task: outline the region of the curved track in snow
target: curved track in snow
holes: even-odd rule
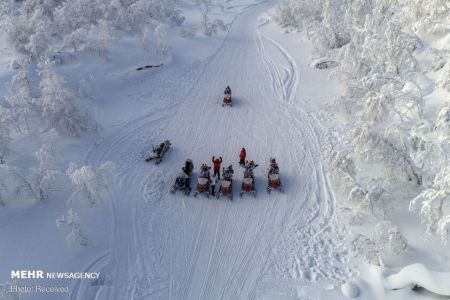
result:
[[[342,233],[337,230],[335,201],[322,162],[321,142],[324,134],[311,111],[294,101],[299,83],[298,69],[288,52],[275,42],[258,33],[259,15],[274,5],[269,2],[252,7],[240,14],[232,23],[224,43],[206,63],[193,88],[179,105],[170,105],[132,122],[94,147],[86,158],[87,163],[97,165],[106,160],[112,160],[118,164],[111,201],[111,247],[109,253],[100,256],[85,269],[106,273],[108,284],[93,288],[85,287],[78,281],[70,299],[258,299],[264,296],[271,278],[303,278],[311,281],[323,277],[339,280],[347,275],[338,266],[346,258],[340,247]],[[207,199],[201,195],[196,198],[167,192],[186,158],[192,158],[197,171],[202,162],[210,163],[212,155],[224,157],[224,165],[233,164],[235,168],[234,201]],[[247,148],[248,159],[254,159],[260,166],[256,169],[258,197],[238,196],[243,171],[237,165],[239,151],[243,147]],[[168,138],[174,147],[159,166],[142,162],[142,144]],[[270,156],[278,158],[286,192],[267,195],[265,191],[266,170]],[[221,94],[226,84],[232,87],[234,103],[232,108],[221,108]],[[266,50],[269,46],[278,50],[289,67],[283,70]]]

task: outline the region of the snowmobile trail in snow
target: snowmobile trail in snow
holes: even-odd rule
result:
[[[308,280],[327,278],[337,282],[348,275],[339,265],[347,259],[341,244],[345,233],[337,227],[335,200],[322,161],[321,141],[325,134],[309,109],[300,102],[293,103],[297,88],[302,89],[297,66],[287,51],[275,42],[259,34],[259,15],[273,6],[274,2],[266,2],[248,8],[232,22],[224,42],[215,54],[208,59],[193,88],[179,105],[169,105],[159,111],[131,122],[116,134],[107,138],[92,149],[85,161],[95,165],[109,159],[120,165],[115,174],[115,185],[111,203],[111,250],[100,258],[102,263],[86,267],[93,271],[96,265],[112,282],[97,289],[95,299],[259,299],[265,297],[273,279],[301,277]],[[235,171],[233,186],[234,198],[232,202],[223,198],[187,197],[180,193],[170,194],[169,189],[187,157],[193,159],[196,173],[203,162],[211,165],[212,155],[224,157],[223,167],[233,163]],[[255,160],[260,166],[255,170],[257,197],[238,197],[244,171],[238,165],[238,153],[243,146],[247,149],[247,159]],[[170,139],[173,147],[158,166],[144,163],[142,157],[142,142]],[[266,175],[270,157],[277,157],[285,193],[266,193]],[[224,109],[217,101],[227,84],[233,91],[233,107]],[[77,285],[71,299],[82,299],[86,289]],[[287,71],[280,67],[281,63],[289,66]],[[276,57],[270,54],[274,51],[280,51]]]

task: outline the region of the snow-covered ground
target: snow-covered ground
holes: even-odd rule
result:
[[[235,1],[224,1],[224,11],[217,5],[211,5],[210,18],[221,17],[228,29],[213,38],[199,35],[181,37],[172,27],[169,41],[171,56],[161,56],[141,49],[133,37],[125,37],[113,43],[107,59],[83,52],[55,69],[76,90],[81,79],[88,79],[93,91],[83,106],[94,108],[96,120],[103,129],[79,138],[62,138],[58,166],[64,171],[70,162],[98,167],[108,160],[116,165],[105,201],[95,208],[80,205],[73,207],[80,216],[82,227],[88,238],[87,247],[68,247],[54,222],[67,210],[67,190],[55,190],[47,202],[8,203],[6,207],[0,206],[0,282],[11,283],[10,270],[44,270],[50,272],[101,272],[101,280],[16,279],[17,285],[36,284],[69,286],[69,292],[60,294],[22,293],[19,299],[344,299],[340,285],[349,280],[360,287],[360,299],[419,299],[435,297],[428,293],[414,293],[408,290],[390,291],[385,279],[395,271],[380,267],[362,266],[345,245],[351,230],[339,220],[339,209],[326,167],[325,151],[329,139],[328,118],[319,109],[340,91],[339,84],[328,78],[331,71],[311,68],[312,46],[302,33],[285,33],[271,18],[276,1]],[[192,158],[195,167],[193,189],[201,163],[211,165],[211,156],[223,156],[223,167],[233,163],[235,171],[233,186],[234,200],[187,196],[168,192],[186,158]],[[408,232],[409,216],[399,216],[397,223],[413,245],[413,254],[400,261],[387,261],[387,265],[398,268],[419,258],[435,270],[444,272],[450,264],[446,252],[434,257],[429,254],[444,251],[435,239],[419,238],[436,245],[429,248],[411,240],[419,229]],[[244,170],[237,165],[241,147],[247,148],[247,158],[259,164],[255,172],[257,196],[238,196]],[[285,192],[266,194],[266,176],[270,157],[277,157]],[[24,169],[30,161],[20,161],[37,148],[37,142],[31,136],[15,142],[13,156]],[[159,165],[143,162],[150,148],[166,139],[171,140],[172,148]],[[14,71],[9,68],[13,55],[0,41],[0,82],[8,82]],[[188,0],[179,5],[186,17],[185,28],[195,28],[200,16],[198,8]],[[223,91],[228,84],[233,91],[233,107],[221,107]],[[392,277],[388,281],[403,287],[422,279]],[[161,67],[135,71],[138,66],[161,64]],[[433,274],[425,278],[433,281]]]

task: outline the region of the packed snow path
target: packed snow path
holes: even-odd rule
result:
[[[302,277],[308,280],[325,277],[337,280],[348,275],[338,267],[345,257],[340,248],[341,233],[336,230],[335,203],[323,166],[321,144],[323,133],[313,114],[302,101],[295,101],[299,75],[294,62],[282,47],[258,34],[259,15],[271,7],[272,3],[265,2],[248,8],[234,20],[221,47],[205,64],[191,90],[174,106],[173,95],[167,95],[167,106],[132,122],[94,147],[87,156],[86,162],[95,166],[108,159],[118,163],[115,186],[110,199],[111,217],[111,248],[87,266],[86,270],[102,271],[107,280],[94,287],[80,281],[73,288],[71,299],[247,299],[275,298],[278,291],[273,279]],[[225,198],[187,197],[180,193],[170,194],[169,189],[186,158],[192,158],[197,172],[201,163],[211,164],[212,155],[223,157],[223,166],[233,164],[235,171],[234,202]],[[247,150],[247,158],[260,164],[256,171],[257,197],[247,196],[239,197],[242,169],[237,165],[239,151],[244,146]],[[160,165],[143,163],[142,143],[158,142],[167,138],[172,142],[173,147]],[[276,157],[280,165],[285,194],[274,192],[268,196],[265,189],[267,166],[271,156]],[[222,92],[227,84],[232,88],[234,101],[232,109],[221,107]],[[284,69],[269,53],[268,48],[281,52],[276,57],[291,67]]]

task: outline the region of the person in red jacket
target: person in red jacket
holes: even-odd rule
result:
[[[219,157],[219,159],[215,159],[215,156],[212,157],[212,159],[214,172],[214,176],[215,174],[220,181],[220,168],[222,161],[222,157]]]
[[[245,148],[242,148],[242,149],[239,155],[240,160],[239,164],[242,166],[246,165],[245,164],[246,155],[246,151]]]

